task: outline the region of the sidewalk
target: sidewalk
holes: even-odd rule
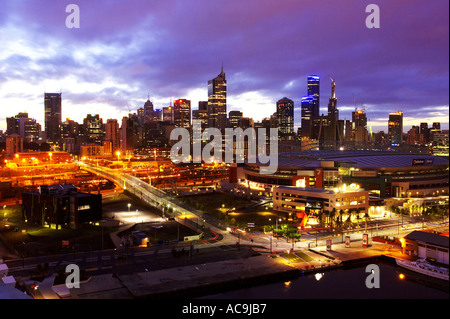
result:
[[[311,251],[316,251],[320,253],[324,254],[342,261],[361,259],[371,257],[379,256],[383,255],[395,258],[400,258],[407,259],[408,256],[402,254],[402,249],[398,246],[393,246],[388,244],[373,242],[367,247],[362,247],[362,241],[357,242],[351,242],[350,247],[345,247],[345,244],[333,244],[331,250],[327,250],[325,246],[321,246],[316,248],[312,248]]]

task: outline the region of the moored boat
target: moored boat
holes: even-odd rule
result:
[[[436,278],[448,281],[449,279],[449,269],[447,268],[434,265],[423,259],[419,259],[415,261],[412,261],[396,258],[396,262],[398,266],[426,275]]]

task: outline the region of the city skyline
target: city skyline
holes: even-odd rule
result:
[[[326,114],[331,85],[330,75],[335,81],[339,118],[351,120],[353,110],[365,108],[372,131],[387,130],[389,113],[403,111],[403,133],[422,122],[441,122],[441,129],[448,129],[448,2],[423,3],[418,1],[402,6],[403,1],[378,1],[381,13],[381,29],[368,29],[365,24],[365,2],[344,9],[343,2],[282,1],[214,2],[197,1],[194,8],[177,1],[146,4],[137,2],[125,5],[79,1],[81,25],[79,29],[68,29],[65,25],[65,4],[46,5],[48,1],[14,3],[7,0],[0,15],[0,62],[0,104],[4,111],[0,117],[0,130],[6,130],[6,118],[26,111],[40,123],[44,124],[43,92],[62,92],[62,119],[70,118],[80,123],[87,114],[99,114],[105,121],[109,118],[119,119],[142,108],[149,95],[155,109],[162,109],[176,99],[191,100],[192,110],[197,110],[198,102],[208,100],[208,81],[216,77],[222,65],[227,77],[227,112],[239,111],[258,122],[276,112],[276,102],[284,97],[294,100],[294,127],[300,127],[301,99],[307,95],[307,76],[313,74],[320,75],[320,114]],[[221,9],[217,15],[207,14]]]

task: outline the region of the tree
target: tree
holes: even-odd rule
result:
[[[366,210],[364,214],[365,227],[365,231],[367,231],[367,221],[370,220],[370,217],[368,212]]]
[[[333,207],[332,211],[331,211],[329,216],[330,220],[331,229],[333,232],[333,224],[335,217],[336,213],[336,209],[334,208]]]

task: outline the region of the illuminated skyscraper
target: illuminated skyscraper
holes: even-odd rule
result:
[[[312,97],[313,97],[313,111],[312,115],[313,119],[316,118],[320,117],[320,77],[316,75],[310,75],[308,77],[307,96]]]
[[[314,107],[314,98],[310,96],[306,96],[301,99],[301,120],[302,138],[312,138],[313,119]]]
[[[143,109],[143,113],[144,123],[148,123],[152,121],[153,119],[153,114],[154,110],[153,107],[153,103],[148,99],[145,103]]]
[[[101,145],[103,142],[105,134],[104,126],[102,118],[100,118],[98,114],[88,114],[83,120],[83,131],[85,138],[85,142],[90,143]]]
[[[320,124],[320,120],[319,116],[320,112],[320,77],[316,75],[309,75],[307,81],[307,95],[301,99],[301,120],[302,138],[318,139],[319,130]]]
[[[174,113],[173,111],[174,117],[174,121],[175,127],[190,128],[191,120],[191,102],[190,100],[182,99],[178,99],[173,102]]]
[[[354,142],[358,145],[358,143],[364,143],[368,141],[367,119],[367,116],[364,109],[363,110],[359,110],[355,109],[355,110],[352,114],[352,138]]]
[[[239,126],[239,122],[242,117],[243,117],[243,113],[241,111],[233,110],[235,111],[230,111],[228,117],[228,127],[232,128],[236,128]]]
[[[44,93],[45,120],[45,129],[46,137],[47,141],[56,142],[60,139],[60,125],[62,121],[62,100],[61,93]]]
[[[167,106],[169,107],[163,107],[163,120],[164,122],[173,123],[174,117],[174,111],[172,106]]]
[[[389,138],[389,142],[391,146],[398,146],[402,143],[403,125],[403,112],[401,111],[397,111],[397,112],[389,114],[388,131]]]
[[[285,97],[277,102],[276,115],[278,131],[279,131],[279,140],[294,140],[294,102],[286,97]]]
[[[227,125],[227,108],[226,101],[227,85],[224,72],[222,67],[221,73],[215,78],[209,81],[208,82],[208,107],[209,127],[214,127],[224,131]]]
[[[111,148],[113,152],[114,152],[120,149],[120,141],[119,128],[119,124],[117,119],[108,119],[105,125],[105,140],[111,142]]]

